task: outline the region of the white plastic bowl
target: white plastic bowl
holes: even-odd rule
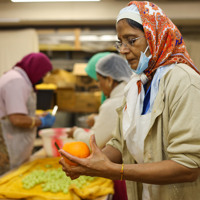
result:
[[[57,143],[60,148],[62,148],[65,143],[75,141],[74,139],[70,138],[68,138],[65,132],[70,128],[49,128],[47,129],[43,129],[39,131],[39,136],[41,136],[43,144],[44,149],[47,155],[47,156],[52,157],[56,157],[60,156],[60,155],[55,145],[55,141]]]

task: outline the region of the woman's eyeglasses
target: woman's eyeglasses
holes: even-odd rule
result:
[[[122,52],[121,51],[122,46],[124,46],[124,48],[126,48],[130,50],[130,47],[134,47],[133,46],[136,40],[140,39],[140,38],[144,37],[144,35],[133,39],[127,40],[127,43],[123,43],[119,41],[116,42],[115,46],[118,52]]]

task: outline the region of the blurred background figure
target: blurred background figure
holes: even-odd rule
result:
[[[116,126],[117,122],[117,114],[116,109],[122,104],[124,96],[124,88],[130,79],[132,72],[126,61],[119,55],[114,53],[110,53],[99,60],[96,65],[97,81],[98,79],[100,88],[106,97],[106,99],[99,108],[99,112],[94,124],[89,131],[82,128],[74,127],[70,129],[67,133],[69,137],[72,137],[77,140],[85,142],[89,145],[89,139],[92,134],[95,134],[95,136],[97,143],[100,148],[103,148],[108,140],[111,138]]]
[[[45,54],[41,53],[30,53],[23,58],[20,62],[16,63],[14,67],[5,73],[0,77],[0,175],[11,169],[16,167],[27,161],[32,153],[33,148],[34,140],[36,136],[37,127],[42,128],[51,127],[54,123],[55,117],[48,113],[44,116],[35,116],[36,106],[36,98],[35,85],[42,82],[43,77],[52,70],[52,65],[49,59]]]

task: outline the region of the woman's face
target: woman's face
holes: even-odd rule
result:
[[[139,29],[131,27],[127,22],[126,19],[122,19],[117,23],[116,27],[118,38],[121,43],[122,43],[127,45],[122,45],[120,49],[120,53],[125,56],[129,64],[132,69],[136,70],[138,65],[141,53],[141,51],[143,52],[146,50],[147,46],[147,42],[144,36],[144,32]],[[131,40],[138,38],[139,36],[140,38],[136,40],[130,45]],[[146,56],[149,56],[150,54],[149,48],[147,52],[146,51]]]
[[[103,91],[104,95],[108,98],[110,97],[110,94],[112,90],[112,79],[109,77],[104,77],[98,74],[97,73],[97,77],[99,84],[100,89]]]

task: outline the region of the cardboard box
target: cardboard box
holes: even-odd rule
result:
[[[68,112],[83,113],[89,113],[98,112],[101,102],[101,91],[91,92],[78,92],[72,89],[68,88],[58,88],[56,92],[56,102],[58,106],[59,110],[63,110]]]
[[[87,76],[87,72],[86,74],[85,69],[87,65],[87,63],[75,63],[73,67],[73,74],[77,76]]]
[[[65,88],[66,87],[75,88],[76,80],[76,79],[75,75],[71,72],[65,71],[67,70],[60,69],[56,69],[54,70],[48,75],[44,77],[44,83],[51,83],[55,84],[58,88],[63,88],[61,87]]]

